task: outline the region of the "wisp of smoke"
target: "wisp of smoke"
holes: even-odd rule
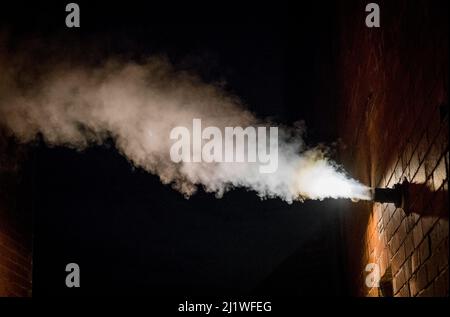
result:
[[[264,122],[245,109],[239,99],[226,93],[215,85],[203,83],[199,78],[184,72],[177,72],[164,58],[156,57],[148,59],[145,63],[110,61],[93,68],[59,64],[49,67],[30,80],[22,70],[18,70],[15,63],[4,54],[0,54],[0,125],[22,142],[33,141],[39,134],[48,145],[65,146],[80,150],[94,144],[101,144],[106,138],[114,138],[117,149],[133,164],[159,177],[163,184],[169,184],[189,198],[199,186],[219,197],[230,188],[241,187],[254,191],[262,198],[280,198],[288,202],[299,200],[333,198],[370,199],[370,189],[347,176],[320,148],[306,148],[300,133],[291,128],[279,128],[278,139],[278,168],[275,173],[261,174],[256,163],[174,163],[169,156],[170,148],[174,141],[169,138],[170,130],[177,126],[191,127],[193,118],[201,118],[204,125],[222,128],[229,127],[267,126],[270,122]]]

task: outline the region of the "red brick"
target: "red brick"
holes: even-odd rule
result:
[[[425,183],[426,179],[426,175],[425,166],[422,164],[420,164],[417,169],[414,175],[413,174],[412,182],[419,183],[419,184],[424,183]]]
[[[418,292],[417,283],[417,277],[415,274],[409,281],[409,286],[410,294],[412,297],[416,296]]]
[[[443,123],[445,124],[441,124],[440,128],[439,133],[434,140],[433,145],[433,150],[436,154],[440,156],[442,154],[446,153],[449,142],[448,135],[448,122]]]
[[[412,157],[409,165],[410,171],[410,176],[409,181],[412,182],[421,183],[415,180],[415,179],[417,171],[420,165],[420,163],[416,154],[415,152]]]
[[[389,216],[389,212],[386,207],[382,212],[382,219],[383,227],[386,232],[387,228],[389,222],[390,214]]]
[[[373,209],[373,214],[375,221],[377,224],[381,221],[382,215],[382,211],[383,207],[382,205],[377,203],[378,204],[374,204]],[[382,221],[381,224],[382,226]]]
[[[439,258],[435,255],[437,254],[433,254],[426,262],[427,276],[429,282],[433,281],[438,275],[439,273]]]
[[[425,134],[423,134],[416,149],[416,154],[418,158],[418,161],[421,162],[425,157],[426,153],[428,149],[428,142]]]
[[[421,263],[420,262],[420,254],[418,249],[416,249],[411,256],[411,265],[412,273],[416,272],[418,268],[419,268]]]
[[[399,243],[403,243],[405,238],[406,238],[407,230],[407,220],[408,219],[404,218],[397,230],[396,234],[398,234],[399,238]]]
[[[413,272],[412,271],[412,260],[410,256],[409,259],[408,257],[403,265],[403,268],[405,276],[405,282],[407,282],[411,277]]]
[[[424,289],[428,283],[428,280],[426,266],[422,266],[417,273],[416,276],[417,289],[419,292],[423,290],[425,290]]]
[[[391,266],[392,270],[392,274],[395,276],[403,264],[405,260],[405,255],[404,246],[402,245],[392,259],[392,263]]]
[[[403,286],[405,282],[405,274],[403,268],[401,268],[394,277],[393,280],[393,287],[394,295],[398,293]]]
[[[27,266],[30,265],[30,261],[29,261],[25,258],[23,254],[17,253],[17,251],[6,248],[4,245],[0,244],[0,259],[3,258],[8,258],[12,260],[14,262],[19,264],[23,266]]]
[[[423,233],[422,228],[419,221],[419,223],[413,228],[413,236],[414,246],[417,248],[420,244],[423,239]]]
[[[393,227],[393,216],[389,221],[387,225],[385,226],[386,236],[388,241],[390,241],[393,236],[394,232]]]
[[[418,215],[414,213],[410,213],[412,214],[407,215],[406,220],[407,229],[407,233],[408,233],[414,229],[416,222],[416,218],[418,221]]]
[[[409,285],[407,284],[405,284],[402,288],[399,293],[399,297],[408,297],[410,296],[409,289]]]
[[[7,248],[11,250],[13,250],[19,254],[27,254],[28,250],[18,241],[9,236],[0,230],[0,244]]]
[[[1,263],[0,264],[0,276],[7,280],[16,284],[23,285],[28,285],[30,284],[30,280],[29,279],[19,275],[6,267]]]
[[[401,225],[402,221],[402,220],[405,215],[402,209],[398,208],[395,211],[395,212],[392,219],[391,219],[393,227],[392,228],[393,232],[396,232],[399,226]]]
[[[432,284],[425,289],[421,291],[418,295],[418,297],[433,297],[434,295],[434,285]]]
[[[399,163],[394,171],[394,175],[393,179],[394,183],[398,183],[402,181],[403,169],[401,165],[401,162],[399,162]]]
[[[372,288],[371,288],[367,294],[368,297],[379,297],[379,289],[374,287]]]
[[[14,262],[9,258],[5,257],[0,257],[0,264],[2,265],[16,274],[22,277],[27,278],[32,275],[31,274],[31,267],[25,266],[23,266]]]
[[[437,258],[439,271],[441,271],[447,267],[448,267],[449,248],[448,247],[448,240],[446,240],[436,249],[436,253],[435,255]]]
[[[395,213],[396,209],[394,205],[392,204],[387,204],[386,208],[384,212],[384,214],[388,216],[386,219],[388,220],[386,221],[390,221]],[[384,226],[387,227],[387,224]]]
[[[440,103],[447,102],[448,90],[446,83],[448,73],[446,52],[436,51],[438,55],[427,63],[421,63],[424,53],[412,54],[405,42],[409,38],[404,23],[400,21],[388,21],[390,28],[388,33],[379,34],[380,40],[389,41],[393,54],[382,56],[373,47],[379,47],[378,38],[368,39],[367,34],[358,28],[349,28],[351,37],[343,46],[347,53],[342,56],[343,78],[354,78],[343,84],[342,102],[345,106],[340,123],[343,138],[346,143],[355,145],[353,151],[345,153],[348,164],[363,181],[380,180],[389,187],[401,180],[402,176],[413,177],[414,182],[423,184],[429,175],[434,175],[430,180],[435,187],[443,178],[441,161],[438,174],[435,169],[443,153],[444,149],[448,149],[448,122],[441,123],[437,111]],[[394,212],[392,204],[382,212],[380,223],[383,227],[388,243],[388,251],[395,255],[389,259],[392,271],[397,271],[395,283],[396,296],[418,295],[427,296],[443,293],[441,273],[436,276],[436,262],[438,272],[448,272],[448,253],[440,245],[448,241],[448,231],[442,230],[441,224],[434,228],[437,218],[419,218],[418,214],[438,210],[445,204],[432,199],[428,201],[419,201],[426,195],[417,195],[414,206],[418,213],[409,215],[399,229],[404,213],[401,209]],[[434,31],[428,33],[427,22],[434,26],[437,20],[433,18],[434,7],[426,5],[425,10],[421,9],[413,12],[421,17],[421,31],[423,36],[414,38],[421,43],[421,47],[433,47],[444,43],[444,37]],[[375,91],[377,104],[370,116],[366,114],[367,109],[364,105],[369,91]],[[402,74],[396,77],[383,76],[383,66],[387,65],[392,73]],[[353,229],[365,226],[365,222],[358,223],[356,219]],[[343,26],[353,27],[354,23],[350,19]],[[359,123],[362,118],[359,130],[355,132],[355,122]],[[383,231],[378,228],[369,229],[374,233]],[[384,60],[382,65],[375,64],[376,60]],[[392,117],[392,113],[408,113]],[[448,164],[443,163],[448,175]],[[401,18],[408,17],[410,9]],[[355,257],[352,261],[358,262],[362,260]],[[402,249],[406,260],[402,259]],[[428,275],[434,280],[428,281]],[[409,281],[402,287],[403,281]],[[355,133],[360,137],[355,140]],[[448,162],[448,151],[445,157]],[[418,65],[415,69],[410,66]]]
[[[405,256],[408,257],[411,255],[414,250],[414,245],[412,233],[410,233],[406,238],[404,242],[405,248]]]
[[[392,238],[391,240],[388,244],[392,254],[395,254],[398,250],[400,246],[399,237],[396,233]]]
[[[389,257],[388,252],[389,252],[387,247],[386,246],[383,250],[383,251],[380,258],[380,270],[382,275],[386,273],[385,272],[389,264]]]
[[[431,249],[433,250],[437,248],[445,237],[446,236],[448,236],[448,225],[446,228],[441,226],[440,222],[436,222],[436,223],[431,230],[429,234],[431,241]]]
[[[443,236],[446,236],[448,239],[449,231],[449,223],[448,219],[446,219],[442,218],[438,220],[438,222],[443,233]]]
[[[408,153],[408,145],[407,143],[406,147],[401,156],[402,161],[403,173],[402,178],[407,178],[409,181],[410,179],[410,175],[409,164],[410,154],[412,153]]]
[[[421,217],[420,221],[422,228],[423,235],[425,236],[433,226],[434,224],[438,219],[439,218],[433,217]]]
[[[0,232],[0,296],[31,296],[31,266],[30,253],[19,240],[19,235],[15,234],[12,230],[8,229],[8,223],[4,219],[0,219],[2,224]]]
[[[447,153],[445,155],[446,168],[447,172],[446,171],[447,175],[448,177],[450,173],[450,163],[449,158],[450,160],[450,154],[448,150]]]
[[[435,190],[438,190],[440,188],[444,181],[447,177],[446,169],[445,164],[445,159],[446,158],[442,157],[435,169],[433,173],[433,183]]]
[[[5,281],[0,275],[0,296],[4,297],[13,296],[10,292],[8,288],[9,283],[6,279]]]
[[[429,240],[428,238],[425,238],[419,246],[420,260],[421,263],[423,263],[427,260],[430,255]]]
[[[449,283],[448,268],[438,276],[434,282],[435,290],[435,296],[443,297],[444,296],[448,296],[448,292],[449,286],[448,288]]]

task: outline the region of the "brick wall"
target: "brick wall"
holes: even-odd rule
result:
[[[390,187],[406,178],[409,182],[416,183],[415,191],[411,198],[410,214],[390,204],[368,203],[347,204],[343,224],[343,232],[347,248],[347,273],[354,295],[382,296],[390,293],[380,288],[370,288],[365,285],[366,263],[378,263],[383,277],[394,296],[448,296],[448,176],[449,172],[448,121],[448,12],[445,1],[397,1],[377,1],[381,10],[381,29],[369,29],[364,26],[366,1],[352,1],[340,5],[340,83],[340,98],[342,110],[339,120],[342,143],[341,153],[343,163],[353,176],[374,187]]]
[[[28,195],[27,191],[30,187],[25,179],[22,178],[17,162],[22,154],[20,149],[3,137],[0,130],[0,296],[31,296],[32,259],[31,252],[31,220],[30,199],[21,199],[22,195]]]

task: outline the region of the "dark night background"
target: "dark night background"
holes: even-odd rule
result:
[[[49,148],[39,142],[34,145],[26,162],[22,203],[33,212],[33,295],[132,294],[347,294],[341,256],[343,246],[340,240],[340,201],[330,201],[287,204],[279,200],[260,201],[254,193],[243,190],[233,190],[219,200],[201,191],[188,200],[168,186],[161,185],[157,177],[133,167],[116,151],[112,142],[80,152],[62,148]],[[8,30],[12,49],[20,48],[21,41],[32,40],[36,46],[36,62],[61,56],[96,64],[107,56],[120,56],[131,59],[139,59],[152,54],[166,54],[177,68],[189,70],[198,74],[207,82],[226,82],[226,89],[240,97],[259,117],[271,117],[280,123],[290,124],[304,119],[308,129],[307,142],[313,145],[319,142],[330,143],[337,140],[335,122],[336,112],[334,97],[336,37],[334,33],[335,13],[333,4],[302,4],[299,8],[290,3],[246,4],[222,1],[174,3],[128,2],[95,4],[85,1],[77,1],[81,9],[81,29],[65,28],[65,3],[40,5],[25,2],[2,8],[0,21]],[[81,272],[81,289],[65,288],[65,265],[71,262],[79,263]]]

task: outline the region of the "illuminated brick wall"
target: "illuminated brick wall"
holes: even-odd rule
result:
[[[30,200],[21,199],[22,195],[28,195],[23,185],[27,188],[26,182],[21,176],[18,170],[17,160],[20,155],[20,151],[15,146],[11,146],[2,136],[0,130],[0,297],[11,296],[31,296],[32,259],[31,252],[31,219]]]
[[[350,170],[352,175],[373,187],[390,187],[406,178],[410,182],[419,184],[417,193],[411,199],[414,213],[407,215],[403,209],[397,209],[391,204],[368,203],[346,204],[342,229],[347,248],[347,274],[354,295],[369,296],[448,296],[448,176],[449,162],[448,133],[448,12],[444,1],[380,1],[381,17],[381,28],[371,29],[364,27],[365,1],[354,1],[341,6],[340,37],[340,71],[341,85],[340,95],[343,111],[339,120],[342,137],[341,152],[344,165]],[[385,288],[367,287],[364,281],[368,273],[364,269],[368,263],[378,263]]]

